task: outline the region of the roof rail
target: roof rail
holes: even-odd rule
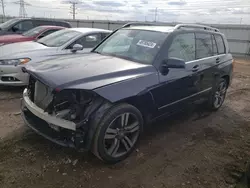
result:
[[[130,22],[126,24],[121,27],[122,28],[124,28],[132,26],[150,26],[154,25],[152,26],[157,25],[155,23],[143,22]]]
[[[175,26],[174,29],[175,30],[179,29],[183,27],[186,28],[184,27],[189,28],[198,28],[206,30],[211,30],[216,32],[220,32],[219,29],[204,25],[194,24],[179,24]]]

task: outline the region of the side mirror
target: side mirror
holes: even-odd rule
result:
[[[185,61],[181,59],[175,58],[171,58],[164,60],[161,66],[161,70],[160,68],[162,74],[164,75],[168,74],[169,70],[169,68],[185,69]]]
[[[179,68],[184,69],[185,67],[185,61],[182,59],[174,58],[171,58],[164,60],[162,66],[165,68]]]
[[[74,44],[71,50],[71,52],[75,53],[76,52],[82,50],[83,50],[83,46],[79,44]]]

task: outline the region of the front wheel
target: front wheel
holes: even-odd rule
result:
[[[131,154],[135,147],[137,142],[138,142],[143,125],[143,119],[141,114],[139,110],[133,106],[128,104],[121,104],[112,107],[105,113],[100,122],[95,135],[94,142],[92,150],[95,155],[102,160],[109,163],[116,163],[123,160]]]
[[[209,109],[215,111],[219,109],[221,107],[224,102],[226,95],[228,84],[226,80],[222,78],[221,78],[215,88],[211,94],[209,101]]]

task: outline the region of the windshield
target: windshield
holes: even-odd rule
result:
[[[81,33],[77,31],[65,29],[58,31],[53,33],[38,40],[37,42],[46,45],[44,46],[53,47],[58,47],[63,45],[72,39],[80,35]]]
[[[167,35],[168,34],[159,32],[142,30],[124,29],[120,30],[119,30],[110,37],[99,46],[94,52],[118,57],[135,61],[146,64],[152,64],[152,63],[154,59],[161,47],[167,36]]]
[[[40,27],[42,26],[38,27],[32,29],[28,31],[23,33],[23,36],[31,37],[35,36],[44,30],[44,27]]]
[[[12,25],[12,24],[17,22],[19,19],[13,19],[9,20],[1,24],[0,23],[0,28],[7,28]]]

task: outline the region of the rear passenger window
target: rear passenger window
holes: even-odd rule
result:
[[[213,48],[212,39],[210,34],[200,33],[196,33],[196,59],[199,59],[208,57],[213,56]]]
[[[222,36],[218,35],[215,35],[215,39],[217,44],[219,54],[224,54],[225,52],[225,46]]]
[[[184,34],[180,34],[175,37],[168,51],[168,57],[171,58],[177,58],[182,59],[187,62],[188,61],[196,60],[195,59],[195,37],[194,33],[188,33]]]

